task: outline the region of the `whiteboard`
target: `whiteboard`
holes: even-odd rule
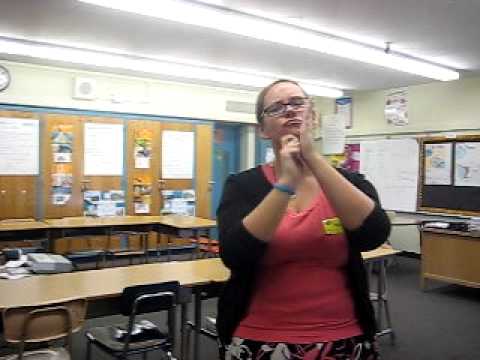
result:
[[[0,118],[0,175],[39,175],[39,121],[35,119]]]
[[[419,166],[419,146],[416,139],[383,139],[385,140],[364,141],[360,142],[360,171],[369,181],[373,183],[379,194],[381,203],[384,209],[391,210],[414,212],[417,207],[417,193]]]

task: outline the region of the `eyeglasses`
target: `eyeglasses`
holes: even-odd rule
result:
[[[280,117],[286,114],[289,106],[294,110],[299,110],[310,103],[311,99],[308,97],[295,96],[290,98],[285,102],[277,102],[273,103],[264,109],[262,113],[262,119],[265,115],[272,117]]]

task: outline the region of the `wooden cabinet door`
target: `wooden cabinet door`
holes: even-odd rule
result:
[[[122,190],[122,178],[125,173],[127,169],[123,169],[123,175],[106,176],[94,175],[85,175],[84,152],[85,152],[84,135],[82,133],[82,145],[81,149],[82,159],[82,176],[81,180],[82,186],[82,190],[94,190],[103,191],[118,190]],[[88,117],[82,116],[81,121],[83,125],[83,131],[85,131],[85,124],[89,123],[106,124],[118,124],[123,125],[124,121],[120,119],[105,117]],[[124,152],[122,156],[124,159]]]
[[[160,124],[158,121],[144,120],[129,120],[127,123],[127,147],[126,151],[127,163],[127,213],[130,215],[158,215],[160,212],[160,194],[158,190],[158,186],[160,163]],[[150,155],[148,167],[144,164],[136,164],[136,139],[144,139],[149,143],[146,148]],[[138,190],[144,187],[150,187],[150,204],[148,213],[143,213],[136,208],[134,203],[137,198],[144,201],[144,197],[140,194]]]
[[[57,218],[73,216],[81,216],[83,213],[83,195],[81,191],[81,173],[83,158],[83,128],[79,116],[63,114],[43,114],[44,125],[42,133],[43,143],[43,189],[44,218]],[[55,146],[55,134],[64,134],[64,136],[71,136],[71,161],[59,162],[55,155],[56,151]],[[54,198],[56,197],[54,187],[59,185],[57,178],[62,174],[71,174],[71,196],[64,204]],[[63,176],[67,179],[67,175]]]
[[[37,201],[36,190],[36,185],[39,175],[24,175],[20,176],[14,175],[0,175],[0,219],[38,218],[36,208]],[[38,115],[32,112],[14,111],[0,111],[0,117],[24,119],[39,119]]]
[[[196,204],[195,215],[198,217],[210,218],[210,214],[212,169],[213,126],[206,124],[168,123],[159,123],[160,129],[160,159],[162,159],[162,144],[164,131],[181,131],[194,132],[194,145],[193,152],[195,168],[191,179],[174,179],[168,178],[162,173],[164,164],[160,164],[158,184],[158,191],[167,190],[176,190],[195,189]],[[160,208],[164,207],[162,195],[160,196]],[[182,144],[178,144],[178,151],[181,151]]]
[[[213,188],[214,185],[213,178],[212,164],[213,160],[213,126],[208,124],[200,124],[196,126],[196,147],[195,151],[196,155],[196,178],[197,202],[196,213],[198,217],[207,218],[211,218],[211,207]]]

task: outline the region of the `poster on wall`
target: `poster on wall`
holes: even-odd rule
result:
[[[51,171],[51,205],[66,205],[71,198],[72,194],[73,178],[73,174],[72,170],[73,168],[71,163],[53,163]]]
[[[5,118],[1,117],[0,120],[0,175],[39,175],[39,121],[34,119]]]
[[[473,186],[480,187],[480,142],[463,142],[455,144],[455,181],[454,186]]]
[[[151,212],[152,194],[152,181],[150,176],[145,176],[141,177],[137,177],[134,179],[133,192],[133,196],[134,214],[147,214]]]
[[[164,190],[161,192],[163,200],[163,207],[161,211],[161,215],[168,214],[177,214],[191,216],[195,216],[195,190],[191,189],[187,189],[185,190]]]
[[[335,100],[335,104],[336,110],[337,115],[344,118],[345,128],[350,129],[351,129],[353,125],[352,104],[352,98],[350,97],[343,97]]]
[[[123,173],[123,144],[124,146],[123,136],[124,128],[122,124],[92,123],[86,123],[84,130],[84,175],[91,176],[121,176]]]
[[[344,118],[335,114],[331,114],[322,116],[322,125],[321,129],[322,135],[322,140],[323,154],[326,155],[337,154],[341,154],[344,152],[345,142],[345,127]]]
[[[452,185],[452,143],[442,143],[440,144],[425,144],[425,158],[424,162],[425,168],[425,174],[424,185]]]
[[[409,123],[408,116],[408,99],[407,97],[408,93],[406,88],[391,90],[386,94],[384,113],[387,124],[398,126],[404,126]]]
[[[52,130],[51,135],[51,141],[53,161],[55,163],[68,163],[72,162],[73,133],[73,125],[69,124],[60,124],[55,126]]]
[[[57,206],[66,205],[71,198],[72,194],[73,179],[72,170],[73,138],[73,124],[56,124],[53,128],[50,134],[50,139],[52,151],[51,187],[51,204]]]
[[[193,179],[194,152],[194,133],[185,131],[168,131],[166,130],[162,132],[162,179]]]
[[[92,190],[84,192],[84,216],[92,216],[96,217],[111,216],[125,216],[125,200],[124,191],[119,190],[101,191],[95,191]]]
[[[346,144],[344,149],[344,153],[342,154],[331,155],[327,156],[328,159],[331,165],[337,168],[341,168],[347,170],[351,172],[359,172],[360,164],[360,144]]]
[[[153,134],[152,130],[148,129],[135,129],[134,151],[135,167],[137,169],[146,169],[150,168],[150,164],[152,151],[152,142]]]

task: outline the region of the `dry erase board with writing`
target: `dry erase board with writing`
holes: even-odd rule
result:
[[[404,139],[388,139],[365,141],[360,142],[360,171],[375,187],[379,195],[382,206],[388,210],[393,210],[411,212],[416,211],[417,203],[418,173],[419,165],[418,161],[419,157],[418,153],[419,149],[417,140],[412,138]]]
[[[436,137],[423,138],[420,145],[420,167],[418,202],[420,211],[441,212],[466,215],[480,215],[480,136],[476,135],[470,136],[458,136],[454,138]]]

